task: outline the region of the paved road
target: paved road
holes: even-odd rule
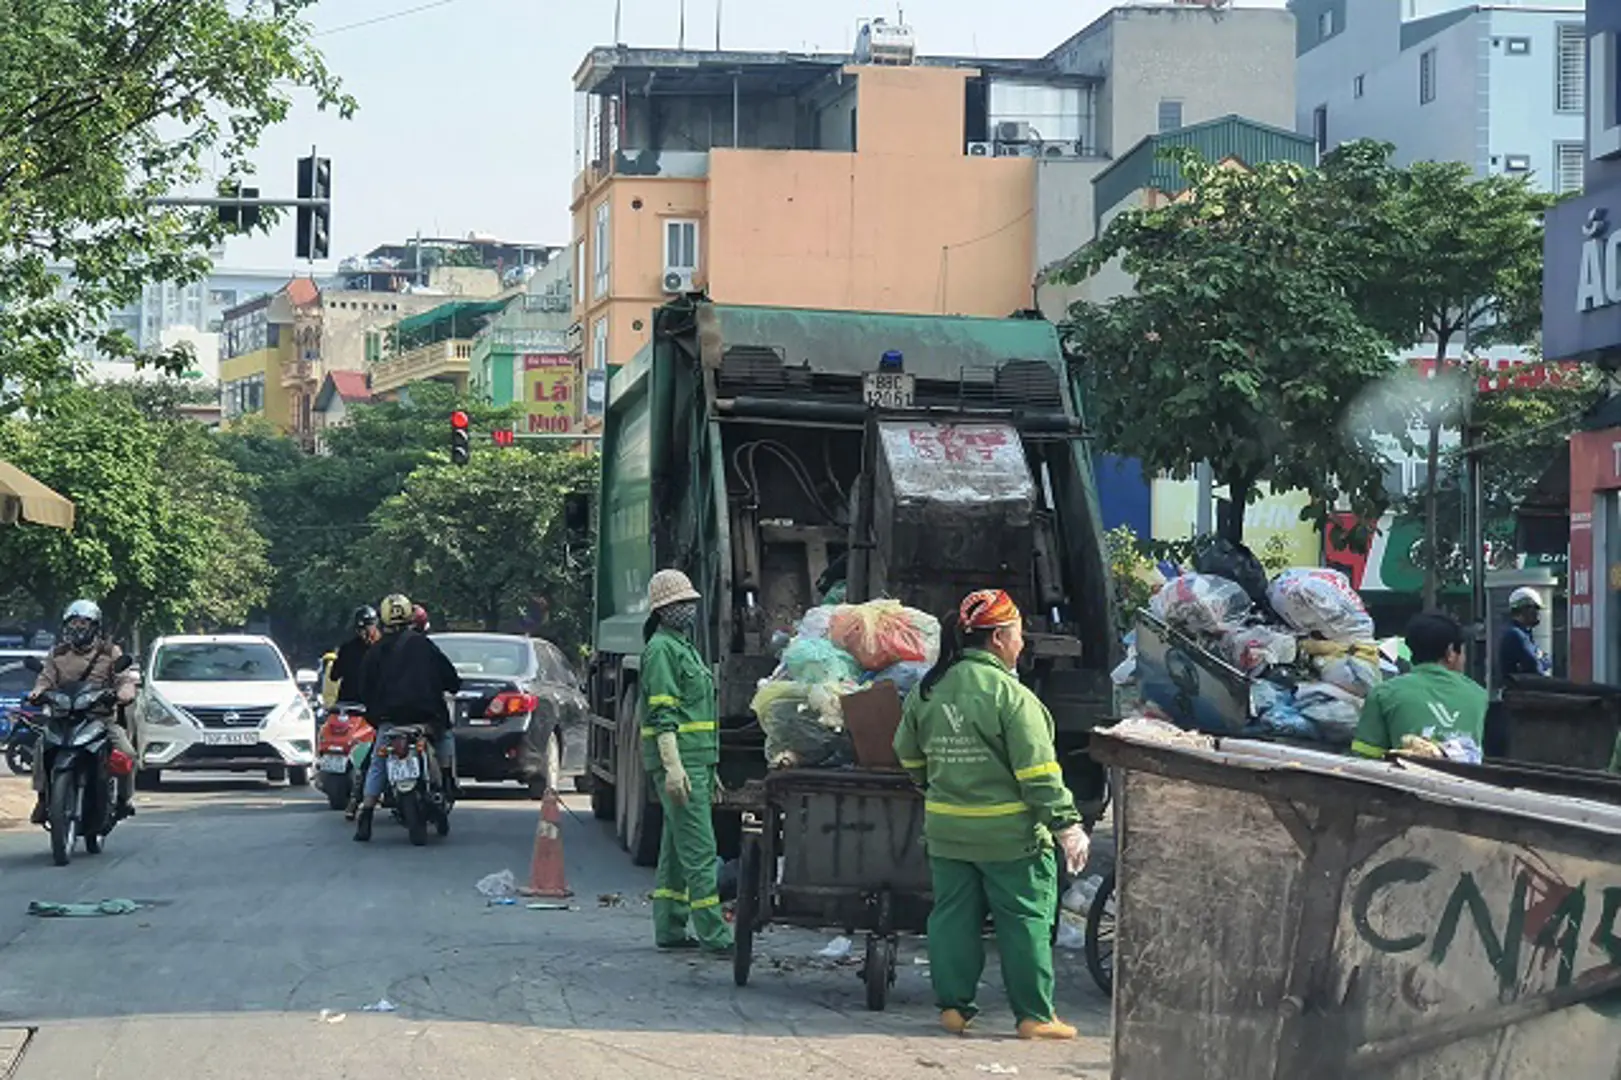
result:
[[[729,964],[655,953],[650,944],[647,871],[635,870],[577,798],[563,830],[576,908],[562,912],[486,906],[473,885],[481,875],[507,868],[525,875],[537,808],[510,791],[459,804],[448,840],[413,850],[399,827],[381,822],[369,848],[351,843],[346,826],[316,793],[248,781],[192,780],[140,797],[138,817],[119,825],[103,856],[78,856],[68,868],[51,867],[42,831],[0,828],[0,1077],[31,1028],[12,1080],[213,1080],[276,1080],[306,1075],[361,1080],[553,1078],[753,1080],[762,1076],[978,1079],[1015,1066],[1019,1076],[1101,1080],[1108,1075],[1107,1003],[1090,984],[1077,954],[1063,956],[1061,1009],[1087,1036],[1069,1045],[1027,1045],[1001,1035],[1012,1027],[998,990],[987,989],[984,1034],[962,1041],[937,1034],[919,944],[908,944],[889,1012],[868,1014],[855,970],[813,958],[831,935],[773,929],[763,941],[750,987],[734,988]],[[149,906],[127,917],[43,920],[24,914],[29,900],[93,900],[129,897]],[[0,803],[18,795],[18,779],[0,776]],[[361,1010],[382,997],[399,1007],[385,1016]],[[599,906],[600,894],[620,894],[622,906]]]

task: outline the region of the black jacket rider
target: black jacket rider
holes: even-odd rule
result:
[[[385,634],[381,640],[367,650],[361,670],[361,698],[372,724],[423,724],[429,726],[435,735],[441,735],[450,725],[445,695],[460,690],[461,679],[453,664],[427,635],[408,629]]]

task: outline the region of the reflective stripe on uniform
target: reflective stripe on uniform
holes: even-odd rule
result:
[[[1359,740],[1354,740],[1351,745],[1351,751],[1355,754],[1369,758],[1382,759],[1388,751],[1384,748]]]
[[[658,899],[677,901],[685,903],[688,899],[688,893],[685,891],[678,891],[666,889],[655,889],[652,894],[653,899],[660,900]]]
[[[904,769],[921,769],[926,767],[926,761],[922,759],[901,759],[899,763]]]
[[[1061,765],[1055,761],[1051,761],[1017,770],[1014,775],[1016,780],[1023,781],[1046,775],[1061,775]]]
[[[671,707],[677,707],[681,704],[679,698],[671,695],[664,695],[653,695],[648,698],[648,704],[650,708]]]
[[[698,721],[680,724],[674,729],[675,733],[683,734],[715,731],[718,726],[716,721]],[[640,734],[644,738],[653,738],[662,733],[658,729],[651,727],[643,727]]]
[[[720,898],[716,895],[712,895],[692,902],[690,906],[694,911],[717,906],[720,904]]]
[[[1012,803],[977,805],[962,805],[930,801],[925,801],[926,811],[949,816],[976,818],[1010,816],[1026,812],[1030,809],[1025,803]]]

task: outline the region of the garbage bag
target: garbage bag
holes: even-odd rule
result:
[[[1292,699],[1286,699],[1273,707],[1259,720],[1259,727],[1265,734],[1308,741],[1315,740],[1319,737],[1316,726],[1299,711]]]
[[[1373,638],[1374,624],[1346,575],[1336,570],[1320,568],[1298,568],[1284,571],[1272,583],[1269,593],[1270,606],[1282,620],[1299,633],[1306,634],[1316,633],[1333,642],[1363,642]]]
[[[861,674],[861,669],[853,657],[824,637],[811,637],[797,636],[789,644],[783,654],[783,666],[791,681],[808,684],[857,680]]]
[[[1350,693],[1359,699],[1365,699],[1382,680],[1382,675],[1378,665],[1358,656],[1346,655],[1321,661],[1320,673],[1321,681],[1338,687]]]
[[[1196,573],[1186,573],[1171,580],[1150,600],[1150,611],[1173,627],[1191,635],[1216,634],[1238,623],[1252,608],[1251,600],[1240,586],[1227,579]]]
[[[1239,585],[1257,607],[1264,609],[1268,606],[1268,576],[1261,562],[1248,547],[1223,537],[1211,540],[1198,549],[1194,558],[1194,568],[1198,573],[1227,579]]]
[[[921,661],[903,661],[872,675],[870,682],[876,682],[886,680],[894,683],[900,696],[904,699],[930,669],[932,664]]]
[[[880,671],[902,661],[931,661],[929,655],[927,629],[932,623],[935,653],[938,654],[939,622],[925,613],[910,609],[893,600],[874,600],[860,605],[842,605],[834,610],[829,627],[829,640],[852,655],[865,671]]]
[[[828,637],[828,631],[835,606],[824,605],[807,610],[796,627],[795,636],[801,638],[817,638],[824,639]]]
[[[830,719],[828,711],[830,701],[834,706],[845,689],[838,684],[808,684],[790,681],[768,681],[761,685],[751,703],[751,709],[758,719],[765,736],[765,757],[774,764],[814,767],[850,763],[853,759],[853,748],[842,724],[842,711],[836,711]]]
[[[1329,682],[1302,683],[1296,690],[1295,705],[1301,715],[1311,722],[1322,742],[1338,746],[1348,746],[1354,737],[1361,710],[1361,702],[1348,692]]]
[[[1222,635],[1222,648],[1226,658],[1242,671],[1252,674],[1270,667],[1292,664],[1297,656],[1297,642],[1293,635],[1265,626],[1251,626],[1232,629]]]

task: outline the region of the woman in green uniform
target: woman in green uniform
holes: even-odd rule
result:
[[[640,661],[640,687],[644,708],[641,735],[644,764],[663,805],[663,827],[653,900],[656,944],[660,948],[700,948],[713,952],[727,952],[734,940],[721,911],[717,885],[716,848],[711,812],[719,744],[713,676],[692,641],[700,597],[685,574],[668,568],[655,573],[649,583],[649,617],[643,632],[647,641]]]
[[[894,745],[900,763],[925,790],[925,836],[933,879],[934,905],[928,926],[931,975],[944,1028],[962,1034],[976,1013],[976,992],[984,968],[983,929],[987,912],[993,917],[1004,982],[1021,1039],[1071,1039],[1076,1030],[1055,1018],[1051,930],[1057,907],[1058,873],[1053,849],[1056,841],[1072,874],[1083,869],[1089,842],[1056,758],[1052,718],[1039,699],[1019,682],[1013,670],[1024,645],[1021,615],[1009,595],[997,589],[970,593],[944,628],[940,659],[907,700]]]

